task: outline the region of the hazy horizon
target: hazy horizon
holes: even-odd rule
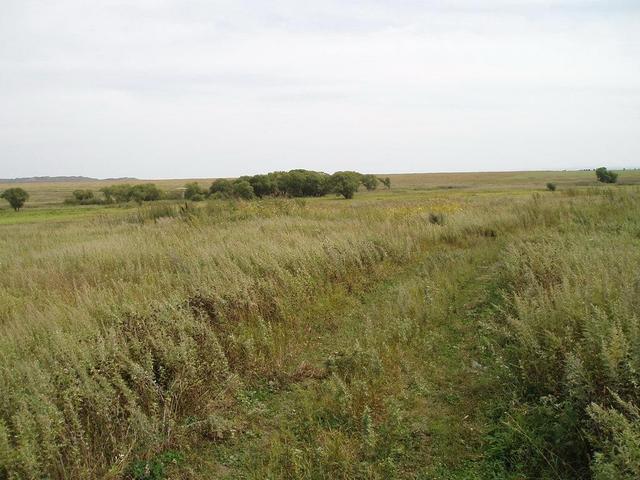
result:
[[[128,180],[128,179],[145,181],[160,180],[206,180],[218,178],[237,178],[245,175],[249,176],[258,174],[274,172],[273,171],[263,171],[259,172],[247,172],[237,175],[224,177],[218,176],[162,177],[141,177],[125,176],[95,177],[83,175],[40,175],[13,177],[0,177],[0,181],[4,180],[8,180],[12,181],[24,179],[57,178],[84,178],[101,181],[104,180]],[[589,167],[587,168],[565,169],[540,169],[518,170],[469,170],[447,171],[423,171],[403,172],[399,171],[391,172],[379,172],[363,171],[358,173],[381,175],[425,175],[470,174],[479,173],[483,174],[498,173],[556,172],[570,172],[595,171],[596,167]],[[640,167],[635,166],[627,167],[609,167],[607,169],[615,171],[633,171],[640,170]],[[334,173],[334,171],[328,171],[324,173]]]
[[[580,170],[604,165],[613,168],[638,168],[640,160],[640,3],[629,0],[488,0],[480,6],[471,0],[333,1],[304,3],[290,1],[106,1],[96,5],[74,0],[46,3],[33,0],[5,0],[0,29],[0,178],[43,176],[133,177],[148,179],[229,177],[297,168],[392,173],[558,170]]]

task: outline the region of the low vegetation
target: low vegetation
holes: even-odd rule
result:
[[[639,313],[640,309],[640,190],[633,186],[571,186],[550,194],[507,189],[382,190],[345,202],[319,195],[292,199],[255,188],[269,179],[251,177],[236,181],[215,181],[210,190],[190,183],[182,192],[192,200],[209,195],[208,201],[162,201],[124,207],[74,207],[91,215],[48,222],[3,224],[0,248],[0,478],[143,478],[375,478],[493,479],[550,478],[636,479],[640,477]],[[247,201],[233,191],[249,190],[260,201]],[[340,183],[354,180],[354,172],[342,172]],[[530,190],[539,190],[545,182],[535,177]],[[311,179],[298,192],[312,191]],[[288,186],[293,193],[299,175]]]

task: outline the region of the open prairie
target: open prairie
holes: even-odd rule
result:
[[[594,186],[598,184],[592,171],[542,171],[520,172],[480,172],[446,173],[378,174],[390,178],[395,191],[435,189],[471,189],[476,188],[484,190],[497,188],[504,189],[513,189],[544,190],[546,182],[553,182],[561,187],[584,186]],[[72,182],[0,183],[0,191],[13,187],[22,187],[30,192],[30,206],[38,206],[59,204],[75,190],[88,188],[96,191],[106,186],[121,183],[154,183],[164,190],[171,191],[182,187],[189,182],[198,182],[205,186],[210,185],[213,179],[202,178],[198,179],[160,180],[104,180]],[[620,180],[620,184],[640,184],[640,169],[623,171]]]
[[[0,479],[131,479],[400,478],[414,479],[639,478],[640,459],[640,171],[621,171],[618,185],[597,184],[593,171],[390,175],[392,188],[357,192],[353,200],[332,197],[293,199],[169,201],[119,205],[62,205],[63,200],[78,188],[97,190],[111,182],[24,184],[32,198],[19,213],[2,205],[0,219]],[[155,181],[164,191],[182,187],[186,180]],[[547,191],[548,181],[557,184],[557,191]]]

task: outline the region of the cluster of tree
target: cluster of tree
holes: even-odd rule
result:
[[[609,170],[605,167],[600,167],[595,170],[596,176],[599,181],[603,183],[617,183],[618,174],[615,172]]]
[[[163,192],[155,184],[149,183],[132,185],[128,184],[117,184],[102,188],[100,191],[104,195],[106,203],[125,203],[130,201],[134,201],[138,203],[160,200],[163,196]]]
[[[331,175],[325,173],[298,169],[287,172],[274,172],[251,176],[244,176],[234,180],[222,179],[215,180],[207,191],[195,183],[190,183],[185,186],[184,198],[196,201],[202,200],[206,197],[251,199],[255,197],[261,198],[269,196],[300,197],[318,197],[333,193],[338,194],[351,199],[361,185],[368,190],[375,190],[380,183],[391,189],[391,182],[389,178],[380,179],[374,175],[360,173],[351,171],[337,172]]]
[[[117,184],[101,188],[99,191],[104,195],[104,198],[99,198],[94,191],[87,189],[78,189],[73,191],[71,197],[65,199],[65,203],[70,204],[88,205],[93,204],[99,204],[126,203],[132,201],[139,203],[160,200],[167,195],[154,184]]]

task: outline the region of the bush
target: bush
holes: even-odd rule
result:
[[[73,197],[79,202],[90,200],[94,198],[94,194],[93,191],[86,189],[88,190],[77,189],[79,190],[74,190],[72,193]]]
[[[546,184],[546,188],[550,191],[556,191],[557,187],[558,186],[554,183],[550,182]]]
[[[28,200],[29,196],[28,192],[21,188],[18,187],[14,188],[10,188],[4,191],[0,194],[0,198],[7,200],[11,206],[15,211],[19,211],[19,209],[23,207],[24,203]]]
[[[167,451],[147,461],[140,460],[133,463],[130,468],[129,477],[133,480],[165,480],[167,473],[167,467],[170,465],[179,465],[184,461],[184,457],[181,453],[172,451]]]
[[[72,196],[64,200],[64,204],[75,205],[98,205],[103,204],[106,202],[100,198],[96,198],[93,191],[79,189],[72,192]]]
[[[598,167],[595,172],[599,182],[606,183],[617,183],[618,174],[612,171],[611,171],[604,167]]]
[[[445,221],[445,217],[444,214],[440,213],[430,213],[428,218],[429,222],[430,223],[436,225],[444,225]]]

